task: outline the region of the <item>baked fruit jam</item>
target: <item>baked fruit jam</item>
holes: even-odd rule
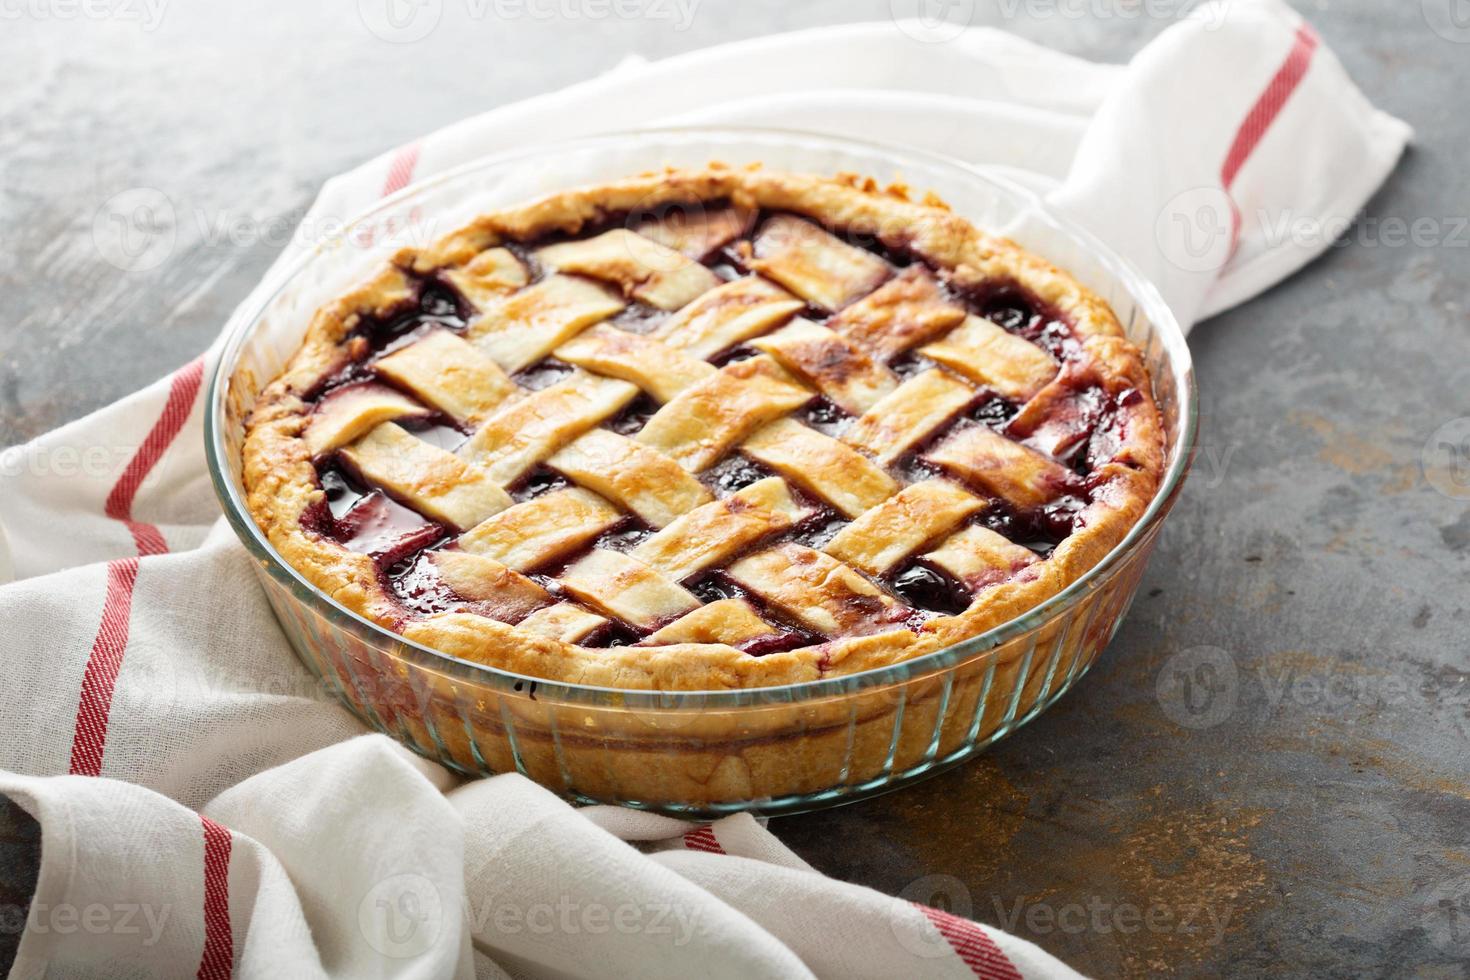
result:
[[[251,509],[283,557],[336,601],[428,647],[525,674],[618,687],[701,689],[786,683],[869,669],[945,647],[1021,614],[1074,581],[1124,536],[1156,489],[1163,461],[1161,426],[1145,369],[1106,305],[1068,275],[930,202],[862,181],[711,167],[581,188],[481,218],[423,251],[403,250],[378,277],[319,311],[290,367],[263,394],[247,426],[246,479]]]

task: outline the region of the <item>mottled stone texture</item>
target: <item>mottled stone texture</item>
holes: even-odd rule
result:
[[[1467,82],[1470,33],[1444,20],[1455,0],[1298,2],[1373,101],[1417,127],[1416,147],[1340,247],[1272,293],[1199,328],[1193,336],[1204,406],[1199,463],[1159,546],[1132,613],[1096,670],[1052,711],[977,762],[878,801],[774,822],[777,832],[824,872],[1003,924],[1091,974],[1266,975],[1275,967],[1333,975],[1453,975],[1470,956],[1470,787],[1464,746],[1470,723],[1470,500],[1436,492],[1425,480],[1420,455],[1435,429],[1470,410],[1464,283],[1470,280]],[[325,177],[422,132],[467,114],[595,75],[634,50],[653,57],[782,29],[884,17],[904,3],[703,0],[686,30],[670,20],[465,18],[466,4],[444,0],[440,27],[418,43],[389,44],[365,30],[352,3],[278,8],[200,0],[166,6],[155,30],[128,20],[10,20],[0,34],[0,444],[23,440],[102,405],[179,365],[203,348],[268,265]],[[1122,60],[1169,21],[1129,11],[1172,12],[1184,3],[1018,2],[949,5],[1079,56]],[[99,250],[94,216],[112,195],[143,186],[147,222],[176,242],[151,269],[124,273]],[[10,891],[23,891],[34,838],[12,818],[0,863]],[[1423,220],[1416,244],[1392,229]]]

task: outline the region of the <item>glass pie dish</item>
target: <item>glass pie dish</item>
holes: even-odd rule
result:
[[[250,553],[270,603],[298,655],[330,691],[369,724],[463,774],[517,771],[566,796],[693,816],[748,810],[774,814],[830,805],[885,791],[963,760],[1041,712],[1083,675],[1113,635],[1133,596],[1150,552],[1189,466],[1196,422],[1193,374],[1182,333],[1155,290],[1096,240],[1049,213],[1035,196],[1005,180],[946,159],[882,146],[791,132],[688,128],[612,135],[524,150],[471,163],[409,188],[356,219],[294,264],[256,308],[243,311],[230,329],[207,401],[206,436],[212,479],[228,518]],[[1107,302],[1146,362],[1165,433],[1164,479],[1140,519],[1117,546],[1066,588],[1018,617],[939,650],[867,672],[781,686],[707,691],[629,690],[545,680],[465,660],[409,640],[338,605],[281,558],[246,507],[241,459],[247,418],[266,384],[278,376],[301,342],[314,310],[368,274],[400,245],[425,245],[482,213],[570,187],[663,168],[703,166],[713,159],[735,166],[758,162],[781,171],[824,174],[857,173],[935,193],[959,215],[1068,270]]]

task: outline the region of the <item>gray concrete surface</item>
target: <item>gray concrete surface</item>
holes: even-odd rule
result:
[[[827,874],[948,907],[1009,928],[1093,975],[1466,976],[1470,959],[1470,492],[1470,440],[1443,425],[1470,415],[1467,315],[1470,115],[1470,22],[1451,0],[1297,2],[1373,101],[1417,127],[1417,145],[1339,248],[1268,295],[1199,328],[1192,337],[1204,399],[1201,460],[1160,544],[1131,616],[1092,675],[1049,713],[974,763],[899,793],[851,807],[775,821],[776,832]],[[470,113],[595,75],[632,50],[654,57],[782,29],[886,17],[901,0],[806,2],[702,0],[690,20],[496,17],[456,22],[461,0],[445,0],[446,23],[416,44],[388,44],[365,29],[352,3],[274,8],[209,0],[148,5],[117,0],[108,19],[63,20],[54,0],[0,10],[0,398],[0,446],[25,439],[100,406],[177,366],[201,350],[265,268],[325,177],[416,135]],[[1170,21],[1168,3],[981,1],[949,8],[1083,57],[1122,60]],[[126,274],[103,260],[93,239],[94,216],[111,195],[139,186],[165,192],[179,215],[179,244],[157,268]],[[13,818],[0,838],[0,875],[23,883],[35,835]],[[1427,481],[1423,461],[1432,438],[1457,444],[1459,469],[1441,493]],[[1158,696],[1161,677],[1192,681],[1190,702]],[[1430,222],[1416,244],[1389,234],[1392,220]]]

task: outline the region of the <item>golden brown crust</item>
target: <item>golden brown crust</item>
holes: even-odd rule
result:
[[[1163,431],[1144,365],[1105,303],[1070,276],[1005,239],[986,234],[932,201],[914,202],[899,188],[883,189],[854,177],[832,179],[711,165],[707,170],[652,173],[593,187],[574,189],[480,218],[422,250],[403,249],[378,277],[316,312],[300,350],[282,375],[262,392],[248,421],[244,458],[248,506],[278,552],[310,582],[348,609],[413,640],[457,657],[536,677],[616,688],[709,690],[793,683],[868,670],[938,650],[1014,618],[1060,591],[1098,562],[1137,523],[1157,488],[1163,466]],[[603,649],[562,642],[480,616],[460,613],[405,619],[400,606],[384,589],[372,560],[311,531],[302,518],[325,501],[303,433],[310,408],[304,396],[350,354],[342,346],[361,315],[390,311],[411,295],[405,271],[421,275],[466,263],[495,246],[579,232],[619,215],[647,212],[663,204],[728,201],[744,209],[792,212],[853,236],[868,236],[890,249],[918,256],[963,290],[1001,281],[1018,284],[1068,320],[1083,351],[1066,369],[1087,372],[1117,403],[1106,457],[1094,460],[1090,498],[1074,532],[1048,557],[981,593],[966,612],[871,636],[851,637],[757,657],[725,645],[683,643]]]

